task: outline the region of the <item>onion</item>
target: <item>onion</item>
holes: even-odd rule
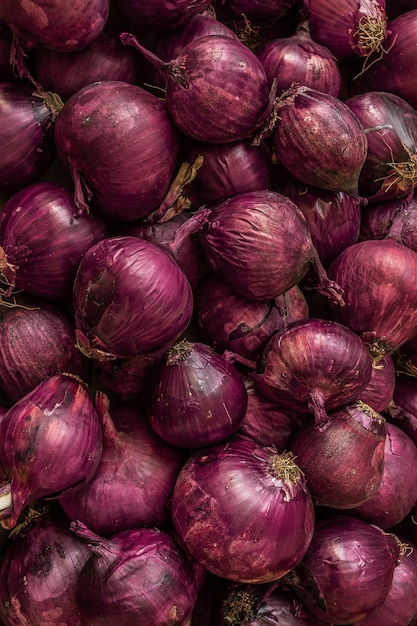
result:
[[[0,81],[4,82],[10,81],[12,82],[16,80],[13,70],[10,63],[10,51],[12,40],[12,35],[10,29],[2,22],[0,22]]]
[[[319,430],[325,428],[329,417],[326,411],[358,399],[370,380],[372,368],[371,358],[365,345],[359,337],[349,328],[330,320],[308,319],[291,323],[288,327],[272,335],[265,347],[257,368],[253,375],[254,384],[266,397],[290,409],[313,414]]]
[[[194,15],[203,11],[210,4],[209,0],[114,0],[114,8],[121,13],[123,22],[135,29],[147,29],[151,28],[157,31],[162,31],[175,29],[188,22]]]
[[[360,400],[369,406],[378,413],[385,412],[392,401],[396,383],[396,372],[393,358],[388,355],[372,367],[371,377],[369,383],[360,393]]]
[[[3,551],[3,557],[0,564],[0,617],[5,625],[15,626],[25,624],[64,624],[68,626],[81,626],[81,621],[75,599],[75,590],[78,576],[91,554],[89,547],[79,538],[69,530],[67,520],[53,511],[39,512],[35,510],[29,512],[28,518],[15,534],[11,534]]]
[[[300,468],[305,476],[308,488],[316,505],[327,506],[339,509],[352,509],[366,502],[375,495],[382,483],[384,464],[384,443],[386,438],[387,428],[384,418],[362,402],[348,404],[331,413],[331,418],[325,429],[319,430],[315,424],[309,424],[300,429],[292,440],[289,448],[294,455]]]
[[[0,82],[0,114],[2,121],[2,144],[3,148],[0,157],[0,188],[8,188],[15,190],[37,181],[47,170],[51,164],[55,153],[53,134],[53,125],[62,104],[53,94],[35,92],[27,85],[20,82]]]
[[[0,512],[1,524],[6,529],[14,528],[20,514],[24,507],[37,499],[47,497],[51,498],[56,497],[66,490],[82,486],[84,482],[90,480],[97,468],[102,450],[102,428],[98,414],[90,397],[87,385],[71,374],[56,374],[46,379],[11,407],[4,418],[0,422],[0,458],[7,481],[1,488],[1,508]]]
[[[384,602],[390,590],[395,569],[400,560],[400,545],[397,538],[366,522],[346,515],[330,515],[317,523],[311,543],[303,559],[290,575],[292,588],[306,607],[317,617],[339,625],[356,623]]]
[[[383,201],[402,196],[412,193],[417,183],[417,112],[403,99],[393,94],[379,91],[371,91],[345,99],[345,104],[355,115],[360,122],[367,136],[368,152],[359,177],[359,193],[370,201]]]
[[[177,340],[186,328],[191,318],[193,303],[191,287],[184,273],[170,255],[159,245],[133,237],[122,236],[104,239],[90,248],[79,264],[74,283],[74,302],[77,342],[81,351],[91,358],[132,357],[167,347]]]
[[[263,65],[270,84],[276,79],[277,95],[289,89],[294,82],[321,92],[327,93],[337,98],[341,96],[342,80],[341,72],[335,58],[328,49],[312,39],[310,34],[307,20],[301,20],[297,26],[295,31],[291,36],[271,39],[261,44],[255,48],[255,54]]]
[[[405,374],[411,376],[415,376],[417,371],[417,335],[416,335],[401,346],[400,349],[395,352],[393,356],[395,363],[396,371],[400,374]]]
[[[303,556],[311,540],[314,524],[314,508],[302,474],[290,454],[278,454],[273,447],[260,446],[253,441],[232,438],[225,442],[193,454],[180,471],[174,490],[172,505],[172,521],[181,541],[194,558],[207,570],[219,576],[238,582],[258,583],[275,581],[290,571]]]
[[[0,308],[0,387],[14,403],[33,390],[37,385],[50,376],[60,373],[73,373],[88,381],[89,377],[89,369],[87,361],[76,347],[74,339],[75,333],[74,319],[66,312],[54,305],[34,298],[23,298],[20,295],[11,307],[7,303]]]
[[[277,119],[273,129],[272,139],[274,150],[279,160],[288,172],[305,184],[333,191],[357,194],[359,177],[367,155],[367,136],[359,120],[344,102],[332,96],[301,85],[293,85],[275,102],[275,115]]]
[[[80,210],[88,211],[88,198],[92,195],[94,203],[105,213],[116,220],[131,221],[145,217],[158,207],[168,189],[175,170],[178,150],[178,132],[169,118],[165,103],[140,87],[121,81],[110,81],[95,82],[82,88],[67,100],[55,124],[55,143],[61,160],[71,172],[75,186],[75,201]]]
[[[103,417],[104,431],[103,451],[96,472],[90,481],[74,493],[65,494],[58,499],[69,520],[80,520],[94,532],[106,537],[121,531],[144,526],[158,526],[167,521],[169,514],[169,502],[177,476],[184,462],[183,452],[158,438],[148,424],[144,411],[138,408],[117,404],[108,408],[108,400],[101,394],[98,400]]]
[[[362,336],[369,346],[373,359],[377,362],[417,335],[417,294],[415,288],[417,269],[417,253],[395,241],[387,239],[381,241],[373,240],[363,241],[346,248],[331,265],[328,271],[330,277],[341,286],[346,306],[334,308],[335,313],[340,321]]]
[[[177,127],[187,136],[200,141],[214,143],[226,143],[249,138],[267,117],[271,108],[272,100],[266,75],[262,65],[253,52],[238,39],[217,35],[209,35],[193,41],[184,48],[178,57],[168,62],[163,61],[142,46],[134,35],[124,32],[121,36],[122,43],[133,46],[158,69],[166,73],[167,77],[165,92],[167,108]]]
[[[72,297],[74,279],[80,261],[89,248],[107,235],[107,227],[100,216],[93,214],[77,216],[77,208],[74,203],[72,188],[56,182],[36,182],[16,192],[4,206],[0,216],[0,286],[4,295],[9,296],[22,289],[33,296],[57,302],[64,302]]]
[[[264,190],[235,195],[212,209],[207,222],[198,235],[206,256],[213,270],[222,279],[229,283],[237,293],[249,299],[261,300],[274,299],[297,284],[312,265],[318,276],[318,289],[341,304],[343,300],[338,285],[329,281],[311,240],[310,232],[304,216],[290,199],[278,193]]]
[[[76,596],[83,624],[94,624],[94,626],[109,626],[116,623],[122,626],[137,626],[187,624],[194,605],[197,593],[197,582],[191,566],[170,535],[160,529],[138,528],[122,531],[107,539],[102,538],[89,531],[81,522],[72,522],[71,527],[76,534],[86,540],[93,554],[83,567],[78,579]]]
[[[401,429],[413,442],[417,447],[417,392],[414,378],[407,376],[399,375],[396,381],[392,401],[387,408],[387,414],[389,421]]]
[[[399,242],[417,252],[417,203],[415,197],[409,195],[406,197],[396,198],[388,201],[369,204],[362,213],[361,228],[361,239],[383,239],[388,237]]]
[[[223,0],[223,3],[235,18],[239,18],[243,15],[249,20],[256,23],[267,21],[273,18],[279,20],[286,16],[291,9],[297,5],[296,0]]]
[[[247,393],[242,377],[232,365],[209,346],[203,343],[184,340],[171,347],[155,378],[153,389],[150,394],[149,405],[149,420],[152,427],[161,438],[176,446],[195,448],[216,444],[232,435],[242,420],[247,408]]]

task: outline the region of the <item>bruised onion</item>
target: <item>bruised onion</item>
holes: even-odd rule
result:
[[[314,524],[314,508],[303,476],[290,454],[280,454],[272,447],[261,446],[253,441],[233,437],[227,441],[194,453],[180,471],[174,490],[172,504],[172,520],[179,538],[189,552],[204,568],[218,576],[239,582],[259,583],[275,581],[290,571],[304,555],[312,536]]]
[[[319,429],[325,428],[328,418],[327,410],[333,409],[360,398],[361,392],[370,381],[372,369],[372,361],[365,344],[351,329],[334,321],[311,318],[294,322],[272,336],[266,345],[253,376],[254,383],[260,391],[270,399],[280,403],[285,407],[295,410],[313,414]]]
[[[168,347],[177,340],[186,328],[191,318],[193,305],[192,290],[184,273],[169,253],[156,244],[133,237],[121,236],[102,240],[89,249],[79,265],[74,283],[74,305],[76,325],[77,343],[82,352],[92,358],[134,357],[141,353],[147,353]]]
[[[0,423],[0,458],[6,481],[1,487],[1,508],[0,512],[1,524],[6,529],[14,528],[24,507],[39,498],[56,497],[64,491],[81,486],[93,476],[97,468],[102,450],[103,437],[100,419],[89,393],[86,383],[69,374],[56,374],[46,379],[12,406]]]

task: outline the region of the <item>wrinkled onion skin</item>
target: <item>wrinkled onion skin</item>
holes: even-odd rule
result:
[[[180,471],[174,490],[172,504],[172,519],[176,530],[184,546],[201,565],[214,574],[238,582],[261,583],[277,580],[293,568],[305,552],[310,542],[314,524],[314,510],[310,495],[301,476],[295,483],[274,477],[268,468],[272,457],[277,454],[274,448],[263,447],[251,441],[238,438],[193,454]]]

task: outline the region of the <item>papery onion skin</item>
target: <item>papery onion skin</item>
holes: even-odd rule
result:
[[[103,437],[102,428],[98,414],[90,397],[87,385],[72,375],[57,374],[46,379],[11,407],[0,423],[0,455],[3,469],[9,482],[2,487],[2,494],[11,494],[11,507],[3,507],[1,513],[1,525],[8,530],[14,528],[20,514],[24,507],[39,498],[56,497],[65,490],[74,489],[92,478],[97,468],[102,450]]]
[[[131,357],[169,347],[184,332],[192,316],[193,300],[191,287],[184,273],[173,258],[159,245],[133,237],[109,237],[91,247],[83,258],[78,268],[74,283],[74,306],[79,348],[92,358]]]
[[[83,622],[97,626],[113,626],[116,622],[122,626],[148,626],[153,623],[157,626],[188,624],[197,594],[197,581],[191,566],[182,552],[169,534],[159,529],[145,528],[137,528],[119,532],[107,540],[96,535],[79,522],[73,522],[70,527],[91,545],[92,555],[83,568],[78,579],[77,598]]]
[[[58,155],[63,163],[69,168],[75,184],[75,201],[80,210],[89,210],[89,194],[82,191],[83,184],[92,194],[92,201],[107,215],[117,220],[130,221],[144,218],[159,206],[167,191],[175,170],[178,151],[179,134],[168,115],[165,103],[141,87],[126,82],[108,80],[86,85],[67,100],[55,123],[54,134]]]
[[[392,357],[387,354],[377,365],[372,367],[371,377],[367,386],[361,391],[359,399],[378,413],[384,412],[392,401],[397,381],[395,365]]]
[[[275,581],[292,569],[305,552],[310,542],[314,525],[314,509],[304,479],[290,456],[278,454],[274,448],[260,446],[252,441],[232,438],[225,442],[193,454],[179,473],[172,500],[172,520],[180,540],[195,559],[209,571],[219,576],[238,582],[258,583]],[[279,471],[288,467],[287,478]]]

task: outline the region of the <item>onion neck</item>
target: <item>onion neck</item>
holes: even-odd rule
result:
[[[241,590],[232,590],[223,602],[221,611],[223,623],[229,626],[240,626],[245,623],[251,623],[256,617],[256,611],[257,601],[255,597],[247,591]]]
[[[296,463],[294,455],[290,452],[273,454],[268,463],[268,469],[269,475],[279,482],[281,487],[285,493],[285,499],[288,501],[292,500],[298,493],[300,483],[303,479],[304,476],[301,470]]]
[[[177,343],[168,350],[166,361],[167,366],[177,365],[177,364],[185,361],[189,358],[191,354],[194,349],[194,344],[187,339],[183,339],[183,340]]]
[[[329,418],[325,409],[324,401],[323,397],[321,393],[317,391],[312,391],[309,395],[308,405],[309,409],[314,416],[317,427],[320,431],[324,431],[329,422]]]

